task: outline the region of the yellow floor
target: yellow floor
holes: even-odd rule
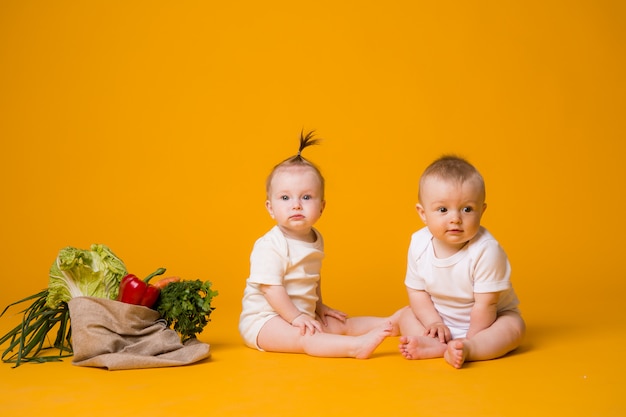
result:
[[[69,359],[61,363],[26,364],[14,369],[8,364],[0,364],[0,410],[3,416],[133,416],[363,416],[547,416],[626,416],[624,347],[626,343],[626,323],[619,329],[571,323],[528,322],[529,330],[525,344],[514,354],[498,360],[471,364],[461,370],[454,370],[441,360],[407,361],[397,353],[397,338],[387,339],[370,360],[324,359],[295,355],[257,352],[243,346],[233,330],[232,322],[214,321],[200,338],[212,346],[212,358],[204,362],[185,367],[124,371],[111,371],[73,366]]]

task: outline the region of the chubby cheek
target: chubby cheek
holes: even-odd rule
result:
[[[446,222],[438,221],[434,220],[436,221],[431,220],[428,224],[428,227],[438,233],[445,233],[445,232],[448,228],[448,226]]]
[[[477,233],[478,233],[480,226],[480,221],[473,221],[469,226],[469,231],[472,235],[473,236]]]
[[[436,227],[440,226],[446,222],[440,217],[442,216],[438,216],[431,214],[427,214],[423,212],[419,214],[424,224],[434,227]]]
[[[429,229],[434,233],[432,234],[445,234],[448,229],[449,226],[448,222],[438,217],[429,217],[427,222],[426,224]]]

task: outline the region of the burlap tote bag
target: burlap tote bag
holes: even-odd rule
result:
[[[106,299],[90,297],[76,297],[69,301],[72,336],[73,357],[72,364],[81,366],[99,367],[114,370],[165,367],[187,365],[208,358],[210,354],[210,346],[193,338],[183,345],[177,332],[167,327],[165,321],[161,319],[158,312],[149,308]]]

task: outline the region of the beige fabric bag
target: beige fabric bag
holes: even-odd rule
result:
[[[91,297],[76,297],[69,301],[72,337],[73,357],[72,364],[80,366],[101,367],[113,370],[178,366],[194,363],[210,357],[210,346],[193,338],[182,345],[179,335],[174,330],[167,327],[165,321],[161,319],[158,312],[149,308],[106,299]]]

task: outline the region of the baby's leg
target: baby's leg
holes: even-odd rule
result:
[[[393,327],[392,332],[390,336],[398,336],[400,333],[400,319],[404,312],[409,307],[404,307],[388,317],[360,316],[354,317],[350,317],[344,322],[341,321],[332,317],[327,317],[328,326],[324,330],[330,333],[345,335],[356,336],[362,335],[367,333],[374,329],[384,326],[391,322]]]
[[[439,358],[443,356],[446,349],[446,344],[439,341],[439,339],[426,336],[401,336],[399,348],[401,354],[407,359],[424,359]]]
[[[446,349],[444,353],[444,357],[447,362],[452,366],[458,369],[461,368],[467,358],[468,350],[467,339],[456,339],[449,342]]]
[[[400,313],[399,314],[398,323],[399,331],[401,335],[412,336],[424,336],[425,328],[420,321],[419,321],[410,307],[406,307],[398,311],[396,314]]]
[[[299,328],[292,326],[280,317],[275,317],[265,324],[258,335],[257,342],[260,348],[267,351],[290,353],[305,353],[312,356],[327,357],[352,357],[362,359],[368,358],[383,341],[387,337],[391,335],[393,327],[390,322],[384,323],[379,327],[359,336],[351,336],[334,334],[323,332],[309,333],[302,335]]]
[[[523,320],[517,312],[512,311],[502,312],[490,327],[481,331],[472,337],[467,339],[457,339],[450,342],[444,356],[447,362],[455,368],[461,368],[465,361],[475,361],[495,359],[505,355],[519,346],[523,338],[525,331],[525,325]]]
[[[417,318],[410,308],[406,307],[405,309],[400,310],[399,327],[401,333],[399,349],[401,354],[407,359],[426,359],[442,357],[446,348],[446,344],[441,342],[437,339],[428,336],[424,336],[425,328]]]

